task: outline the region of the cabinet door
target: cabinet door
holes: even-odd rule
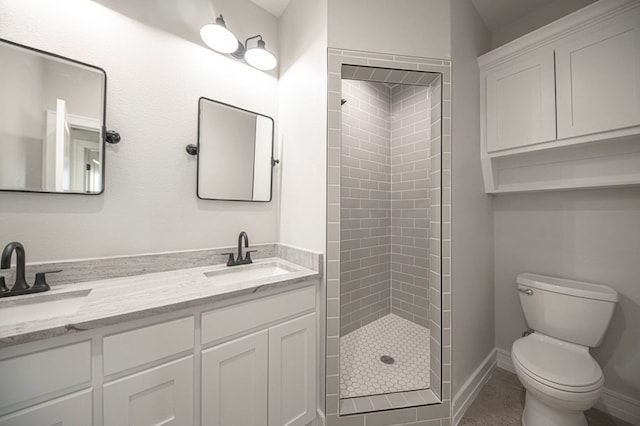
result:
[[[177,426],[193,425],[193,355],[119,379],[104,385],[104,426],[146,426],[150,425]]]
[[[316,400],[316,314],[310,314],[276,326],[269,329],[269,426],[302,426],[307,424],[315,418]]]
[[[267,426],[267,356],[268,332],[265,330],[203,351],[202,356],[202,424],[209,426]]]
[[[92,413],[92,391],[89,389],[40,404],[0,418],[0,426],[89,426],[93,424]]]
[[[556,136],[554,64],[553,50],[527,56],[527,59],[510,62],[487,72],[486,77],[486,144],[488,152],[492,152],[555,140]]]
[[[601,132],[640,125],[640,8],[639,8],[576,33],[556,47],[557,80],[558,135],[559,139]]]

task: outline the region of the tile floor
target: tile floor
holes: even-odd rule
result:
[[[496,368],[490,379],[480,392],[461,420],[458,426],[521,426],[521,416],[524,406],[525,392],[516,375],[500,368]],[[633,426],[628,423],[596,409],[590,409],[585,414],[589,426]]]
[[[340,338],[340,398],[350,398],[424,389],[429,388],[429,330],[394,314],[389,314]],[[380,358],[383,354],[393,357],[395,361],[392,365],[383,363]]]

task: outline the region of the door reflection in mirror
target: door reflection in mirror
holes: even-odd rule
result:
[[[273,140],[273,118],[201,97],[199,102],[198,161],[198,198],[205,199],[243,201],[258,201],[267,202],[271,200]]]

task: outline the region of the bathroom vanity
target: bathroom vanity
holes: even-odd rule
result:
[[[317,359],[316,342],[317,319],[316,296],[320,268],[309,269],[279,258],[269,258],[233,268],[219,265],[57,286],[47,293],[22,297],[16,302],[18,310],[31,310],[36,320],[11,323],[5,319],[0,330],[0,426],[38,424],[87,425],[163,424],[172,425],[307,425],[316,418]]]

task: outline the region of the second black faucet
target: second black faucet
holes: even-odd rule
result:
[[[249,243],[248,236],[246,232],[243,231],[239,233],[238,242],[237,256],[234,260],[234,253],[222,253],[222,255],[228,256],[227,266],[235,266],[248,264],[252,264],[251,253],[258,251],[256,250],[247,250],[245,255],[243,258],[243,239],[244,241],[244,248],[249,248]]]

